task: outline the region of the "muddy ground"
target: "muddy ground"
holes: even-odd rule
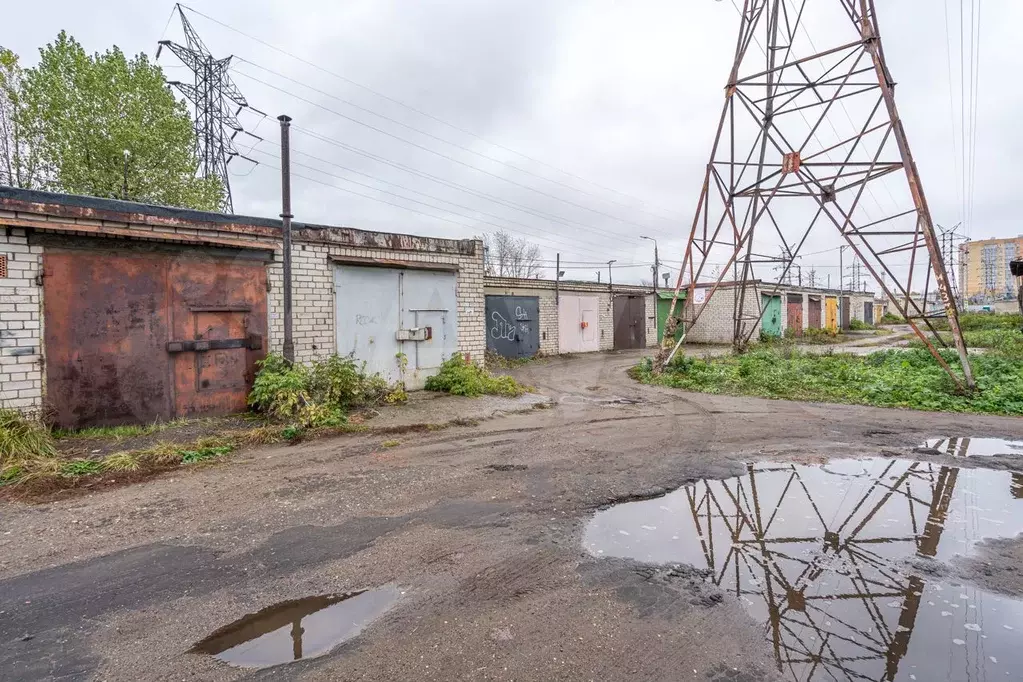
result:
[[[892,455],[936,458],[911,452],[924,438],[949,435],[1023,437],[1022,420],[690,394],[636,384],[624,374],[637,354],[600,354],[520,367],[511,372],[552,398],[556,407],[488,420],[478,425],[397,436],[399,446],[383,447],[380,435],[363,435],[241,452],[226,465],[171,473],[144,483],[43,505],[0,505],[0,668],[3,679],[587,680],[771,680],[778,674],[762,630],[734,600],[685,570],[665,571],[624,561],[595,558],[581,548],[582,529],[596,509],[614,502],[656,495],[698,478],[734,476],[745,461],[770,458],[813,462],[832,457]],[[394,608],[360,635],[324,657],[261,671],[236,669],[188,649],[215,629],[277,601],[395,583],[403,593]],[[999,541],[972,560],[930,570],[985,574],[986,588],[1023,595],[1023,576],[1016,569],[1023,541]]]

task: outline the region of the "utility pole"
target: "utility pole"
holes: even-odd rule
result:
[[[560,262],[560,253],[556,253],[556,280],[555,285],[556,301],[556,305],[560,305],[560,279],[561,275]]]
[[[597,283],[599,284],[601,281],[601,273],[598,269],[598,271],[596,271]]]
[[[645,236],[640,236],[641,239],[652,241],[654,245],[653,283],[654,294],[656,294],[658,289],[659,265],[658,245],[656,239]]]
[[[283,265],[283,323],[284,329],[283,352],[284,358],[290,363],[294,363],[293,323],[292,312],[292,271],[291,234],[292,226],[290,168],[290,124],[291,118],[286,115],[281,115],[277,118],[280,122],[281,152],[282,193]]]
[[[608,261],[609,287],[609,292],[613,292],[612,269],[612,265],[617,260],[613,259]]]

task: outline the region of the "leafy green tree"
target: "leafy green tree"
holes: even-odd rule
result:
[[[41,188],[45,183],[45,178],[38,156],[35,141],[23,124],[21,113],[24,108],[22,99],[23,71],[20,66],[18,55],[0,45],[0,184],[27,189]]]
[[[142,53],[129,60],[116,46],[102,54],[88,55],[79,43],[62,31],[54,42],[41,49],[38,66],[24,70],[19,121],[33,134],[39,159],[49,173],[47,187],[63,192],[212,210],[220,208],[224,192],[219,178],[198,178],[194,130],[184,103],[176,99],[164,82],[162,70]]]

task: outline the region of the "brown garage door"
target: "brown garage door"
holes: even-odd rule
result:
[[[814,296],[808,296],[808,317],[807,324],[808,328],[821,329],[821,298]]]
[[[613,337],[613,346],[615,350],[642,348],[646,347],[646,327],[645,298],[641,296],[627,296],[623,295],[614,297],[613,306],[613,320],[614,324]]]
[[[798,337],[803,335],[803,318],[802,320],[803,299],[802,295],[789,294],[787,297],[787,329],[793,335]]]
[[[256,363],[262,356],[267,325],[265,264],[262,259],[239,255],[218,255],[194,250],[64,249],[47,247],[43,257],[47,388],[47,406],[56,425],[67,428],[149,422],[189,416],[225,414],[244,410]]]

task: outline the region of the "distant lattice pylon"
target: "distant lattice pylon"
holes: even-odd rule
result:
[[[199,174],[204,177],[214,176],[220,178],[224,188],[223,211],[233,212],[233,203],[227,166],[232,158],[238,156],[252,162],[257,162],[240,154],[234,144],[235,138],[240,132],[261,139],[244,130],[237,116],[245,107],[262,114],[262,112],[250,106],[229,75],[231,57],[219,59],[214,58],[185,15],[180,3],[175,7],[181,20],[186,42],[184,46],[168,40],[160,41],[156,59],[165,46],[178,57],[194,74],[194,82],[190,84],[178,81],[169,81],[193,104],[195,111],[196,154],[199,160]]]
[[[674,309],[684,299],[683,322],[690,331],[722,283],[724,276],[710,277],[708,264],[724,262],[721,273],[736,272],[733,341],[741,351],[758,332],[764,309],[754,268],[781,263],[779,286],[762,285],[765,296],[776,295],[811,233],[848,245],[898,313],[904,317],[932,355],[961,389],[975,386],[948,277],[921,182],[894,99],[894,82],[885,61],[873,0],[744,0],[734,62],[727,83],[724,105],[678,279],[669,325],[676,320]],[[947,343],[937,332],[924,302],[935,288],[940,295],[963,371],[955,371],[937,349]],[[670,359],[686,336],[673,346],[674,330],[666,330],[662,362]],[[712,283],[698,305],[694,293],[700,281]],[[810,29],[821,29],[822,50],[815,46]]]

